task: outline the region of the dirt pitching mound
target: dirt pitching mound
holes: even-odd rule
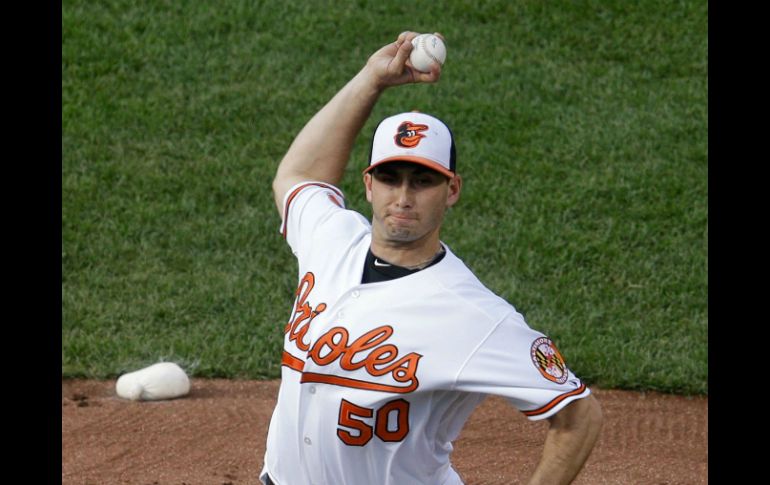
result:
[[[62,485],[134,484],[142,485],[258,485],[268,425],[278,390],[278,381],[247,381],[192,379],[191,393],[184,398],[153,402],[132,402],[116,397],[114,381],[62,380]],[[599,440],[585,467],[574,483],[578,485],[616,484],[695,485],[708,483],[708,397],[689,398],[658,394],[594,389],[604,411],[604,426]],[[452,462],[468,485],[524,484],[535,467],[548,425],[544,422],[531,422],[500,398],[490,397],[473,413],[455,446]]]

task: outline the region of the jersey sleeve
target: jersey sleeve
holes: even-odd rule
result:
[[[323,182],[313,181],[306,181],[293,186],[284,197],[282,220],[280,228],[280,232],[291,248],[295,255],[299,255],[312,240],[314,232],[335,213],[345,209],[344,195],[337,187]]]
[[[458,376],[455,389],[503,396],[530,420],[541,420],[552,416],[573,400],[588,397],[590,389],[567,367],[564,359],[552,341],[546,336],[530,328],[519,313],[511,312],[486,337],[464,365]]]

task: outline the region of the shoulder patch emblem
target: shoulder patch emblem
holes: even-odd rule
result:
[[[568,377],[568,373],[566,365],[562,356],[552,341],[546,337],[540,337],[533,342],[531,349],[531,357],[534,365],[546,379],[559,384],[565,383]]]

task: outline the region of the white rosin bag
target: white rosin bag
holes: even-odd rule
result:
[[[160,362],[136,371],[124,374],[119,377],[116,384],[116,391],[119,397],[136,401],[143,400],[160,400],[177,398],[186,395],[190,389],[190,381],[184,370],[176,364],[171,362]]]

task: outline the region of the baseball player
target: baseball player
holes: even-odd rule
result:
[[[475,407],[489,394],[502,396],[532,420],[549,419],[550,425],[541,459],[529,483],[554,485],[571,482],[582,467],[598,437],[602,410],[586,385],[570,371],[556,346],[547,336],[530,328],[513,306],[488,290],[439,237],[445,212],[458,201],[462,187],[452,132],[441,120],[424,113],[406,112],[384,119],[375,130],[369,163],[362,175],[366,196],[372,207],[371,221],[346,207],[344,195],[338,187],[355,140],[381,93],[389,87],[412,83],[437,83],[442,69],[435,62],[430,73],[415,71],[407,62],[415,32],[405,32],[373,54],[360,72],[304,126],[280,163],[273,184],[275,200],[282,219],[281,232],[298,260],[298,286],[285,333],[280,390],[268,433],[261,483],[280,485],[356,485],[463,484],[450,462],[452,444]]]

